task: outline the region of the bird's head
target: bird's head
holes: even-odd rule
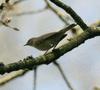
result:
[[[32,38],[28,40],[27,42],[24,46],[30,45],[28,46],[34,46],[36,39],[37,38]]]

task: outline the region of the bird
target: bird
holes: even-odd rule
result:
[[[71,29],[77,25],[73,23],[73,24],[70,25],[56,32],[47,33],[38,37],[34,37],[30,38],[24,46],[29,46],[34,47],[41,51],[47,51],[44,53],[47,53],[49,49],[53,48],[53,50],[54,50],[56,46],[57,46],[59,42],[67,36],[68,35],[64,33],[66,32],[70,29]]]

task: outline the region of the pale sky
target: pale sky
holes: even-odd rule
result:
[[[63,24],[51,11],[47,10],[43,12],[38,14],[21,16],[19,17],[14,17],[11,23],[12,26],[16,26],[21,30],[18,32],[14,31],[1,25],[0,26],[0,61],[5,63],[6,64],[18,61],[21,59],[25,58],[26,56],[33,55],[33,57],[35,57],[41,54],[42,54],[42,52],[37,50],[37,49],[30,47],[25,47],[23,46],[27,41],[29,38],[41,35],[41,34],[58,30],[58,29],[63,27]],[[99,81],[100,75],[99,76],[100,70],[100,36],[95,38],[87,41],[83,44],[71,51],[67,53],[58,60],[62,67],[67,77],[75,90],[93,90],[94,85],[95,86],[99,86],[100,88],[100,79]],[[37,90],[69,90],[65,83],[64,82],[56,67],[52,64],[51,64],[47,66],[45,65],[41,66],[38,71],[38,81]],[[89,25],[98,20],[100,20],[100,5],[99,0],[63,0],[64,2],[70,6],[82,17],[85,22]],[[1,87],[0,85],[0,90],[32,90],[33,86],[33,72],[31,71],[25,75],[12,81]],[[18,6],[17,5],[18,12],[30,10],[34,10],[43,8],[44,4],[45,3],[41,1],[43,0],[28,0],[23,3]]]

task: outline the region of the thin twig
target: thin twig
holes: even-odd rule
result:
[[[32,14],[37,14],[43,12],[48,9],[46,6],[45,8],[35,11],[31,11],[18,13],[13,16],[19,16]]]
[[[62,67],[60,65],[57,61],[54,61],[53,64],[57,67],[60,72],[60,73],[62,76],[62,77],[64,80],[66,84],[69,88],[70,90],[74,90],[72,86],[65,75],[63,69],[62,71]]]
[[[16,31],[19,31],[19,29],[15,27],[13,27],[7,24],[2,21],[0,21],[0,23],[6,27],[8,27]]]
[[[33,90],[36,90],[37,86],[37,67],[35,67],[34,70],[34,79]]]

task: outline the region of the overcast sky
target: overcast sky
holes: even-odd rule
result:
[[[54,13],[49,10],[45,10],[47,11],[38,14],[21,16],[19,17],[13,17],[12,21],[10,25],[11,25],[20,29],[19,33],[1,25],[0,26],[0,61],[5,63],[6,64],[18,61],[26,57],[27,56],[31,55],[35,57],[39,55],[43,53],[42,52],[34,48],[30,47],[25,47],[23,46],[27,41],[29,38],[41,35],[45,33],[55,31],[64,27],[63,23],[58,19]],[[97,37],[87,41],[83,44],[61,57],[58,61],[61,65],[67,77],[75,90],[93,90],[94,85],[95,86],[100,86],[100,59],[100,37]],[[38,68],[38,81],[37,90],[69,90],[65,83],[64,82],[59,72],[56,67],[52,64],[48,65],[49,66],[44,65]],[[99,0],[63,0],[66,4],[72,7],[82,18],[85,22],[89,25],[98,20],[100,20],[100,5]],[[16,79],[1,87],[0,85],[0,90],[32,90],[33,86],[33,73],[32,71],[21,77]],[[46,5],[45,4],[42,0],[27,0],[21,4],[16,7],[16,11],[14,13],[26,11],[30,10],[37,10],[42,8]]]

